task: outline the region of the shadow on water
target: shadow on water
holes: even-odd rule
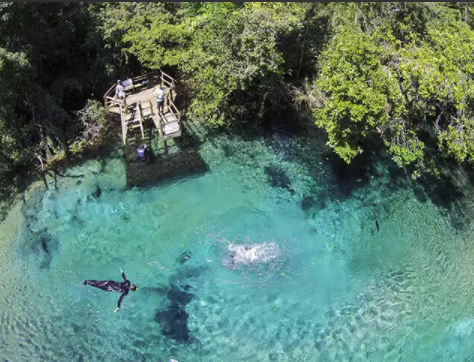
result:
[[[468,182],[468,189],[463,189],[453,178],[459,176],[454,176],[454,173],[449,172],[438,177],[430,175],[425,175],[420,178],[414,190],[414,194],[420,202],[425,202],[429,199],[434,204],[439,207],[440,213],[446,217],[449,215],[449,220],[453,228],[457,230],[462,230],[470,225],[470,221],[474,212],[474,205],[468,194],[472,186],[473,182],[472,177]]]
[[[283,160],[301,164],[318,185],[327,185],[325,192],[318,190],[310,194],[303,195],[301,208],[306,211],[313,207],[324,207],[327,200],[333,198],[341,200],[352,197],[354,192],[366,186],[371,179],[385,175],[385,170],[380,168],[380,163],[384,164],[388,170],[390,181],[387,185],[391,190],[406,186],[407,174],[396,166],[385,152],[381,152],[384,148],[381,140],[376,135],[365,140],[363,146],[364,152],[358,155],[349,164],[342,160],[327,144],[327,136],[325,132],[317,127],[310,121],[301,120],[297,114],[287,114],[286,121],[267,125],[263,133],[268,146],[274,149],[276,155]],[[287,188],[289,184],[285,182],[286,178],[276,169],[269,169],[267,174],[273,173],[277,174],[276,181],[271,181],[272,185]]]
[[[152,186],[164,181],[175,181],[178,179],[196,175],[200,175],[208,172],[209,168],[197,151],[192,150],[182,151],[169,155],[165,155],[157,157],[150,163],[134,160],[128,163],[127,172],[127,183],[130,188],[136,186],[143,187]]]
[[[327,135],[310,122],[306,122],[294,114],[288,114],[284,118],[268,123],[257,132],[249,133],[246,138],[263,137],[266,144],[274,150],[276,156],[285,161],[294,162],[304,166],[317,185],[325,185],[325,188],[313,188],[301,196],[301,209],[308,213],[325,208],[327,203],[334,199],[341,200],[352,198],[355,192],[368,186],[371,179],[383,178],[382,183],[378,183],[382,195],[403,189],[412,189],[415,197],[421,202],[432,201],[441,211],[445,217],[449,212],[452,225],[458,229],[468,225],[468,213],[474,213],[474,204],[466,199],[466,190],[459,186],[455,178],[460,167],[450,159],[440,166],[445,172],[441,177],[426,175],[414,182],[411,177],[412,169],[400,168],[386,151],[378,134],[374,134],[364,140],[362,147],[364,151],[347,164],[330,148],[326,146]],[[268,183],[272,186],[293,191],[291,180],[279,164],[275,163],[265,168]],[[377,217],[384,212],[384,205],[374,205],[374,230],[377,231]],[[470,174],[470,188],[474,183],[474,172],[471,166],[465,164],[462,169]]]
[[[166,298],[162,305],[155,311],[154,319],[162,328],[163,335],[168,337],[179,343],[191,343],[196,340],[190,334],[188,323],[189,314],[186,311],[186,306],[195,298],[195,294],[191,292],[194,288],[188,283],[189,279],[197,277],[204,271],[205,267],[190,267],[185,265],[191,257],[190,251],[182,253],[178,258],[178,262],[184,266],[174,275],[170,278],[170,282],[166,294]],[[160,292],[162,288],[153,288]]]
[[[465,195],[460,188],[454,184],[453,180],[449,176],[443,175],[438,178],[428,176],[424,176],[419,182],[419,187],[415,190],[415,195],[421,203],[425,201],[427,196],[435,205],[447,209],[451,207],[454,202],[459,200]],[[422,189],[424,193],[421,192]]]
[[[195,296],[191,293],[184,291],[179,285],[172,283],[167,294],[166,306],[159,307],[155,313],[154,320],[162,326],[163,335],[170,337],[177,342],[186,343],[190,343],[190,331],[188,327],[188,321],[189,315],[185,309],[186,305],[190,303]]]
[[[137,160],[137,140],[132,141],[124,147],[125,160],[127,167],[127,183],[129,187],[146,187],[156,185],[165,181],[175,181],[179,179],[203,174],[209,171],[209,167],[204,161],[197,151],[199,144],[198,140],[183,126],[181,136],[164,142],[153,124],[149,122],[146,125],[146,138],[139,143],[143,143],[147,144],[147,153],[144,161]],[[171,148],[169,142],[174,145]]]

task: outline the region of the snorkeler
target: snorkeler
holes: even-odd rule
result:
[[[109,280],[105,281],[89,280],[85,280],[81,283],[84,285],[90,285],[97,288],[101,289],[105,291],[113,291],[122,293],[118,301],[118,307],[114,311],[115,314],[120,309],[123,298],[128,294],[130,290],[135,291],[139,288],[134,284],[130,284],[130,281],[126,277],[122,269],[120,267],[120,271],[125,282],[118,282]]]

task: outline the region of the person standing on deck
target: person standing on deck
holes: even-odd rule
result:
[[[123,100],[125,99],[125,93],[124,88],[121,81],[119,80],[118,79],[117,84],[115,91],[115,95],[119,98]]]
[[[128,294],[130,290],[135,291],[138,289],[136,285],[131,283],[126,277],[122,269],[120,267],[120,271],[125,282],[120,282],[108,280],[107,281],[89,280],[85,280],[81,283],[84,285],[90,285],[97,288],[101,289],[105,291],[113,291],[122,293],[118,301],[118,307],[114,311],[115,314],[120,309],[123,298]]]
[[[161,86],[159,86],[156,90],[157,103],[158,113],[159,115],[160,113],[160,109],[162,114],[164,114],[164,106],[166,94],[166,90],[165,87]]]

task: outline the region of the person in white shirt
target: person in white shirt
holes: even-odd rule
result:
[[[123,100],[124,98],[125,100],[125,93],[124,88],[121,81],[119,80],[118,79],[117,84],[115,91],[115,95],[119,98]]]
[[[158,86],[156,90],[157,103],[158,113],[162,113],[164,114],[164,106],[166,95],[166,91],[165,87],[161,86]]]

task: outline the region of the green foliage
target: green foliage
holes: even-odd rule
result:
[[[86,100],[94,92],[100,95],[104,83],[110,83],[107,69],[115,69],[114,56],[108,55],[97,23],[100,19],[98,13],[103,5],[89,5],[78,3],[1,3],[0,8],[0,85],[2,91],[0,95],[0,171],[1,177],[21,170],[27,170],[41,163],[43,169],[67,155],[67,144],[78,136],[82,129],[81,124],[74,119],[72,111],[83,107]]]
[[[448,154],[452,156],[460,163],[464,162],[466,160],[474,164],[474,119],[472,118],[463,117],[459,119],[453,118],[451,122],[446,129],[439,132],[439,141],[441,149],[445,150]]]
[[[396,116],[401,116],[403,99],[395,78],[388,68],[382,65],[384,53],[383,48],[377,44],[378,34],[370,35],[349,29],[342,32],[335,36],[322,55],[320,62],[321,72],[315,84],[317,90],[324,93],[324,107],[313,110],[316,124],[326,130],[329,138],[328,145],[332,147],[339,156],[348,162],[362,151],[359,141],[368,136],[370,132],[383,125],[389,120],[389,111]]]
[[[326,129],[329,137],[329,144],[347,163],[363,150],[364,139],[379,134],[395,162],[402,167],[413,165],[413,176],[417,177],[426,172],[439,173],[437,162],[444,156],[453,156],[459,163],[468,160],[472,163],[474,110],[473,106],[474,32],[466,23],[459,21],[457,13],[448,7],[440,5],[388,3],[373,6],[366,2],[356,9],[361,14],[355,17],[358,22],[359,29],[354,29],[346,23],[325,49],[319,61],[320,72],[314,84],[313,97],[319,98],[321,106],[312,108],[316,124]],[[399,9],[398,15],[391,16],[392,9]]]
[[[102,18],[108,18],[109,38],[119,33],[126,53],[135,55],[147,68],[155,69],[170,67],[180,74],[180,80],[186,83],[192,94],[192,101],[189,110],[190,117],[214,126],[255,117],[262,117],[267,109],[273,107],[277,110],[282,108],[282,100],[285,96],[283,83],[284,75],[284,57],[278,45],[278,41],[301,30],[305,12],[301,4],[283,3],[248,3],[244,4],[230,3],[181,3],[174,8],[162,3],[156,4],[119,4],[106,6]]]
[[[0,175],[13,171],[16,164],[25,162],[25,158],[29,154],[24,149],[24,145],[27,141],[27,136],[30,130],[28,122],[27,114],[25,110],[26,102],[25,97],[30,84],[28,75],[31,68],[25,54],[8,52],[8,51],[0,47],[0,86],[3,90],[0,94],[0,135],[1,139],[0,146]],[[15,110],[13,105],[22,112],[20,115]]]
[[[398,165],[411,168],[415,178],[426,172],[437,173],[440,160],[451,158],[459,162],[473,162],[474,78],[474,6],[467,3],[359,3],[191,2],[119,3],[0,3],[0,171],[2,175],[42,161],[45,165],[96,145],[105,129],[103,111],[97,102],[87,100],[100,96],[113,81],[130,73],[163,68],[185,85],[191,96],[187,116],[211,126],[259,122],[276,117],[306,101],[317,125],[327,131],[329,144],[347,163],[365,150],[368,138],[379,137]],[[80,118],[75,116],[77,109],[82,109]]]
[[[225,11],[206,14],[204,18],[212,17],[212,22],[208,19],[198,18],[195,32],[186,57],[180,67],[188,83],[195,92],[195,96],[190,109],[191,116],[201,120],[206,120],[213,124],[220,124],[254,115],[261,111],[263,102],[278,103],[279,82],[282,78],[282,57],[276,46],[276,38],[282,24],[274,21],[271,11],[264,9],[252,11],[245,9],[231,12]]]
[[[89,100],[84,108],[84,109],[78,112],[77,117],[81,126],[80,134],[69,146],[69,150],[72,154],[76,154],[82,152],[87,148],[90,148],[96,144],[107,127],[107,121],[105,108],[100,102],[93,100]]]

